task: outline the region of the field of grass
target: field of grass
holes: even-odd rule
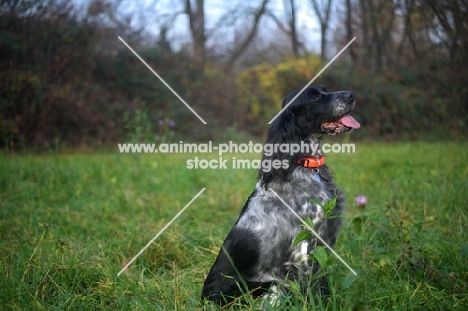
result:
[[[222,242],[255,184],[256,170],[188,170],[185,163],[195,155],[3,155],[0,159],[0,310],[217,310],[214,306],[201,307],[199,298],[203,280],[213,262]],[[468,145],[464,143],[415,143],[357,144],[355,154],[329,154],[326,162],[334,171],[336,182],[348,197],[346,217],[335,249],[359,274],[354,279],[347,268],[336,259],[327,269],[333,294],[319,309],[330,310],[468,310]],[[116,275],[179,210],[185,206],[203,188],[207,188],[180,217],[121,275]],[[304,297],[297,297],[286,310],[313,310],[303,305]],[[364,195],[369,199],[365,209],[355,208],[354,197]],[[255,306],[248,304],[242,308],[252,310]],[[247,155],[252,160],[260,155]]]

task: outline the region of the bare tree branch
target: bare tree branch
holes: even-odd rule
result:
[[[346,0],[346,32],[347,42],[351,41],[354,36],[353,32],[352,23],[352,9],[351,0]],[[354,64],[356,59],[356,54],[355,50],[354,45],[352,45],[348,47],[350,55],[351,61],[351,63]]]
[[[289,37],[291,41],[291,45],[292,51],[295,56],[299,56],[299,49],[303,48],[303,44],[298,40],[298,35],[296,27],[297,22],[296,15],[295,0],[285,0],[284,3],[285,10],[287,21],[287,25],[280,21],[278,17],[268,10],[264,13],[273,20],[279,29]]]
[[[326,36],[329,26],[331,9],[333,0],[327,0],[325,6],[325,8],[321,8],[318,3],[318,0],[311,0],[311,3],[314,11],[318,19],[320,24],[321,34],[321,47],[320,56],[323,62],[324,60],[325,62],[326,54],[325,56],[326,46]]]
[[[288,15],[289,28],[291,33],[291,35],[290,33],[292,49],[293,53],[296,57],[299,56],[299,45],[297,32],[296,27],[296,19],[295,4],[294,0],[289,0],[289,5],[290,11]],[[285,9],[286,7],[286,2],[285,4]]]
[[[197,71],[203,74],[204,69],[205,57],[205,44],[206,40],[205,31],[204,1],[205,0],[196,0],[196,6],[194,9],[191,0],[185,0],[185,11],[189,18],[189,25],[192,38],[193,42],[193,46],[195,62]]]
[[[230,60],[229,61],[228,60],[227,69],[233,68],[232,67],[237,59],[243,54],[248,46],[251,42],[255,35],[256,34],[259,23],[260,20],[262,16],[266,11],[266,6],[269,0],[262,0],[262,3],[256,12],[255,12],[253,24],[249,32],[241,44],[236,48],[231,56]]]

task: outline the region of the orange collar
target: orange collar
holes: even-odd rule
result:
[[[325,164],[324,156],[319,156],[321,157],[317,159],[313,157],[309,156],[303,156],[298,159],[297,160],[297,164],[303,167],[308,168],[317,168]]]

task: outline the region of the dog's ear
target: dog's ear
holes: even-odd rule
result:
[[[289,147],[294,144],[301,145],[301,131],[297,124],[296,116],[291,109],[291,107],[289,107],[284,111],[274,120],[269,129],[266,143],[272,145],[280,146],[283,145],[289,145]],[[279,181],[284,181],[287,177],[289,171],[293,169],[297,165],[294,161],[297,156],[296,154],[291,155],[289,152],[282,152],[283,149],[276,149],[274,153],[269,155],[263,154],[262,163],[266,160],[272,163],[276,160],[280,160],[280,163],[287,164],[287,167],[276,170],[262,171],[262,169],[259,170],[259,178],[265,185],[276,179]]]
[[[290,107],[289,107],[279,115],[274,121],[271,125],[268,134],[267,142],[272,143],[280,144],[284,144],[301,143],[301,131],[297,124],[296,115],[291,111]],[[284,105],[285,99],[283,105]]]

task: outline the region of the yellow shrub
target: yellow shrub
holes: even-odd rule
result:
[[[288,58],[281,62],[275,65],[265,64],[258,65],[241,72],[237,79],[236,83],[240,92],[240,101],[242,105],[247,113],[247,123],[250,125],[266,123],[281,109],[283,98],[290,92],[295,89],[300,89],[306,85],[320,69],[320,60],[315,54],[300,58]]]

